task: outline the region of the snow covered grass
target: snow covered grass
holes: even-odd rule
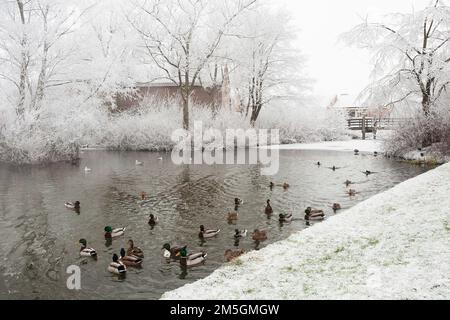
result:
[[[448,210],[450,206],[450,163],[400,184],[392,189],[377,195],[308,229],[295,233],[285,240],[270,245],[258,251],[249,252],[234,262],[225,265],[206,278],[164,294],[161,299],[450,299],[450,252],[448,245],[450,238],[450,216]],[[301,215],[300,209],[296,214]]]

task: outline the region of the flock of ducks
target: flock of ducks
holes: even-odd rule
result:
[[[108,265],[107,270],[112,273],[118,275],[126,273],[128,267],[138,268],[142,266],[144,254],[142,249],[135,246],[133,240],[129,238],[128,243],[128,249],[121,248],[120,255],[113,254],[112,258],[112,262]],[[206,261],[207,253],[203,251],[199,252],[189,253],[186,245],[180,246],[165,243],[161,249],[163,251],[162,256],[168,260],[172,260],[179,261],[181,266],[188,267],[198,266]],[[309,221],[319,221],[324,220],[325,214],[323,210],[306,207],[305,212],[304,220]],[[105,239],[110,240],[123,236],[127,228],[113,228],[106,225],[104,235]],[[87,246],[87,240],[83,238],[79,240],[81,247],[79,253],[81,257],[88,257],[97,258],[97,254],[96,250]],[[200,225],[200,230],[198,236],[201,240],[213,238],[217,236],[221,231],[220,229],[207,229],[204,225]],[[227,219],[230,223],[238,220],[239,216],[238,209],[244,202],[242,199],[236,198],[234,200],[235,210],[227,214]],[[224,254],[225,259],[229,262],[245,253],[242,249],[235,250],[227,249]],[[265,241],[268,237],[266,230],[255,229],[252,234],[252,239],[256,242]],[[284,214],[280,213],[278,219],[280,223],[290,223],[293,219],[293,213]],[[66,202],[64,207],[79,212],[80,210],[80,201]],[[248,236],[248,230],[243,230],[235,229],[234,237],[235,241]],[[264,211],[266,215],[270,216],[274,213],[270,199],[267,199]],[[281,187],[285,190],[289,189],[290,185],[285,182],[282,184],[277,184],[270,182],[269,187],[272,191],[274,187]],[[157,224],[159,220],[154,214],[150,213],[148,223],[152,228]],[[342,209],[340,203],[334,203],[331,208],[335,212]],[[356,190],[350,188],[346,193],[352,197],[357,194]],[[144,201],[147,197],[147,192],[140,192],[140,198]],[[377,172],[367,170],[362,173],[368,176]],[[354,183],[347,179],[344,184],[348,187]],[[141,166],[145,163],[136,160],[135,165]],[[333,166],[328,168],[334,171],[342,168]],[[85,167],[85,172],[90,172],[91,168]],[[359,150],[355,150],[355,155],[359,155]],[[318,162],[315,164],[320,167],[322,164]],[[378,155],[375,151],[374,156]]]

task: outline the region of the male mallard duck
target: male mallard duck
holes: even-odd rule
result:
[[[270,182],[269,187],[271,190],[275,187],[275,184],[272,182]]]
[[[245,202],[241,199],[237,198],[234,199],[235,206],[238,206],[243,204]]]
[[[85,165],[85,170],[84,168],[85,172],[89,172],[93,170],[91,169],[86,166]]]
[[[140,258],[144,258],[144,254],[142,249],[134,246],[134,243],[132,239],[129,239],[128,242],[129,247],[127,250],[127,255],[130,256],[134,256]]]
[[[187,254],[187,246],[185,246],[179,251],[180,259],[180,264],[188,267],[192,267],[196,266],[205,262],[207,256],[207,252],[202,252]]]
[[[238,212],[229,212],[228,215],[227,220],[229,221],[233,221],[238,220]]]
[[[119,228],[113,229],[112,227],[108,226],[107,225],[104,229],[105,233],[105,238],[114,238],[119,237],[123,235],[126,229],[125,227],[121,228]]]
[[[335,203],[332,205],[332,209],[335,211],[341,210],[341,205],[339,203]]]
[[[348,195],[351,196],[355,196],[357,194],[356,190],[352,189],[349,189],[347,192]]]
[[[265,213],[268,214],[272,214],[273,212],[273,210],[270,204],[270,200],[267,200],[267,204],[265,208]]]
[[[151,226],[155,226],[158,222],[159,221],[158,217],[156,217],[152,214],[150,214],[148,224]]]
[[[291,222],[293,218],[293,215],[291,214],[279,214],[279,222]]]
[[[361,173],[363,173],[367,176],[371,175],[372,174],[376,173],[377,172],[373,172],[371,171],[367,170],[363,172]]]
[[[142,166],[144,163],[137,160],[135,160],[135,165],[138,166]]]
[[[260,231],[259,229],[255,229],[252,235],[252,239],[255,241],[263,241],[267,239],[267,231]]]
[[[241,250],[233,250],[229,249],[225,251],[224,255],[227,261],[229,262],[245,253],[244,250],[240,249]]]
[[[220,231],[220,229],[213,229],[205,230],[205,229],[204,225],[201,225],[200,228],[199,236],[201,239],[206,238],[211,238],[216,236]]]
[[[141,267],[142,265],[143,259],[135,256],[130,256],[126,255],[126,252],[124,248],[121,248],[120,252],[120,256],[121,256],[119,260],[121,262],[126,266],[135,267]]]
[[[286,183],[283,183],[282,187],[284,187],[282,188],[286,190],[291,186],[289,184],[285,182]]]
[[[305,211],[305,220],[309,221],[310,220],[323,220],[324,218],[324,214],[323,210],[315,209],[310,208],[312,207],[307,207],[307,209]]]
[[[74,210],[72,209],[78,209],[79,211],[80,207],[80,202],[78,201],[73,202],[75,203],[70,202],[66,202],[65,205],[66,208]]]
[[[110,263],[107,269],[110,272],[118,275],[126,273],[127,270],[125,265],[121,262],[119,260],[119,256],[118,258],[117,254],[114,254],[112,258],[113,261]]]
[[[169,243],[165,243],[167,244],[164,244],[161,250],[164,250],[163,255],[166,259],[178,259],[180,256],[179,251],[182,249],[187,246],[175,246],[171,247]]]
[[[80,256],[87,257],[97,257],[97,253],[96,253],[95,249],[91,248],[87,248],[87,241],[84,239],[80,239],[79,242],[82,245],[80,251]]]
[[[248,230],[247,229],[243,230],[235,229],[235,233],[234,238],[237,239],[244,237],[248,236],[247,235]]]

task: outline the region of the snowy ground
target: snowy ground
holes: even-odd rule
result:
[[[277,145],[269,146],[260,148],[264,148],[284,150],[321,150],[344,151],[349,151],[353,152],[356,148],[361,152],[366,152],[373,153],[374,151],[381,152],[383,151],[382,145],[383,141],[379,140],[368,139],[366,140],[358,140],[336,141],[325,142],[311,143],[306,144],[306,143],[297,144]]]
[[[400,184],[392,189],[368,199],[354,207],[308,229],[294,234],[286,240],[270,245],[258,251],[251,252],[217,270],[209,277],[164,294],[162,299],[432,299],[450,299],[450,183],[450,163]],[[297,211],[296,216],[301,217],[302,213]]]

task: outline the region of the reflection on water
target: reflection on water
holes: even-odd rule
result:
[[[49,299],[53,298],[88,299],[156,299],[164,292],[206,276],[225,262],[224,253],[226,249],[256,250],[316,223],[304,221],[304,211],[307,206],[323,209],[327,217],[334,215],[331,205],[336,202],[346,209],[367,198],[421,173],[427,169],[372,156],[320,151],[280,151],[280,172],[274,177],[261,176],[259,165],[215,165],[173,165],[168,154],[163,155],[163,161],[156,160],[162,155],[156,153],[110,152],[85,152],[79,166],[68,164],[58,164],[46,167],[14,167],[0,163],[0,232],[2,236],[0,251],[3,260],[0,267],[0,298]],[[127,276],[120,279],[106,271],[112,255],[127,247],[126,241],[131,238],[144,250],[145,257],[142,269],[128,268]],[[205,264],[192,268],[182,267],[178,261],[168,262],[162,255],[161,247],[165,243],[188,245],[188,253],[206,251],[208,255]],[[71,291],[66,288],[66,267],[76,264],[81,268],[81,291]],[[125,235],[112,241],[104,241],[104,226],[127,227]],[[79,242],[82,237],[88,240],[88,246],[97,249],[98,259],[79,257]],[[213,239],[200,240],[198,234],[201,223],[208,228],[221,228],[220,234]],[[238,206],[239,220],[228,222],[228,212],[234,211],[234,197],[242,198],[245,204]],[[255,243],[250,235],[254,229],[267,230],[268,240]],[[80,212],[66,210],[64,202],[78,200],[82,203]],[[294,213],[293,222],[279,224],[278,213]],[[249,229],[248,237],[234,239],[235,229]],[[274,214],[267,216],[263,210],[267,199],[271,199]],[[350,187],[359,193],[349,198],[345,183],[347,179],[355,183]],[[278,183],[289,182],[290,188],[286,190],[278,186],[268,188],[271,181]],[[151,213],[160,219],[154,227],[147,225]],[[363,173],[366,169],[378,173],[367,176]],[[140,195],[144,190],[148,197],[142,202]],[[144,166],[135,166],[135,159],[144,162]],[[84,173],[84,166],[92,167],[92,172]],[[335,171],[327,169],[334,166],[341,168]],[[323,166],[315,165],[319,160]]]

